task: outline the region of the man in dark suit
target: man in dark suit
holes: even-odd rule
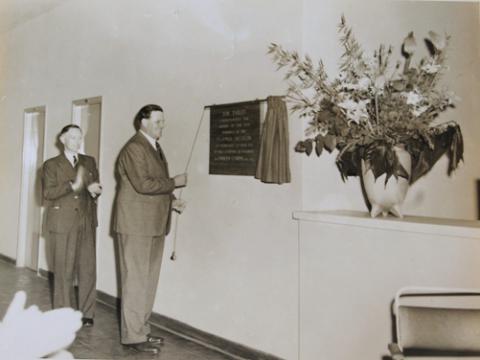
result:
[[[57,156],[46,161],[43,165],[43,196],[46,201],[46,228],[49,233],[49,239],[53,242],[54,254],[53,268],[54,274],[54,289],[53,304],[54,308],[68,307],[76,308],[74,285],[74,279],[76,275],[78,282],[78,308],[83,314],[83,326],[92,326],[95,311],[96,291],[96,269],[95,230],[97,225],[96,204],[96,198],[103,192],[98,180],[99,176],[94,157],[78,154],[82,141],[82,130],[76,125],[71,124],[66,126],[61,130],[59,138],[64,147],[64,152]]]
[[[158,141],[161,136],[164,125],[163,109],[157,105],[147,105],[139,110],[134,120],[135,127],[138,131],[126,144],[121,151],[117,163],[117,169],[119,180],[119,189],[117,195],[114,222],[114,230],[118,236],[120,269],[121,275],[121,343],[139,351],[157,354],[160,350],[156,345],[163,344],[163,339],[150,334],[150,326],[148,322],[153,307],[161,267],[165,236],[169,231],[172,210],[182,212],[186,204],[181,200],[174,199],[173,190],[185,186],[187,181],[186,173],[170,178],[167,161]]]

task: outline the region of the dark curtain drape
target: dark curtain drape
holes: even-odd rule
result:
[[[268,107],[265,121],[263,125],[259,155],[255,177],[263,182],[281,184],[291,182],[291,176],[289,164],[289,142],[288,119],[288,113],[286,105],[282,98],[278,96],[271,96],[267,98],[267,105]]]

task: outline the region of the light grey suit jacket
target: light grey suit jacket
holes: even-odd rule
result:
[[[137,132],[122,149],[118,158],[116,168],[119,179],[119,184],[114,215],[113,228],[115,232],[123,234],[147,236],[156,236],[165,235],[169,233],[173,194],[175,184],[173,179],[169,177],[168,166],[164,156],[161,157],[141,132]]]

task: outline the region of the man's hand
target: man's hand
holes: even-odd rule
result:
[[[187,185],[187,174],[186,173],[177,175],[173,178],[174,180],[175,186],[176,188],[181,187],[183,187]]]
[[[72,188],[74,192],[75,192],[83,188],[84,184],[84,180],[85,168],[81,165],[79,165],[76,176],[75,180],[71,185]]]
[[[102,193],[102,187],[100,183],[96,182],[92,183],[87,187],[87,189],[92,197],[94,198]]]
[[[186,201],[181,199],[176,199],[172,201],[172,209],[180,214],[183,212],[186,206]]]

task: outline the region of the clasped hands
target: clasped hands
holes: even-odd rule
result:
[[[84,179],[85,169],[81,164],[78,168],[75,180],[71,185],[72,188],[75,192],[83,188],[84,184]],[[98,196],[102,193],[102,188],[101,184],[97,182],[93,182],[93,183],[88,184],[87,189],[92,197],[94,198]]]

